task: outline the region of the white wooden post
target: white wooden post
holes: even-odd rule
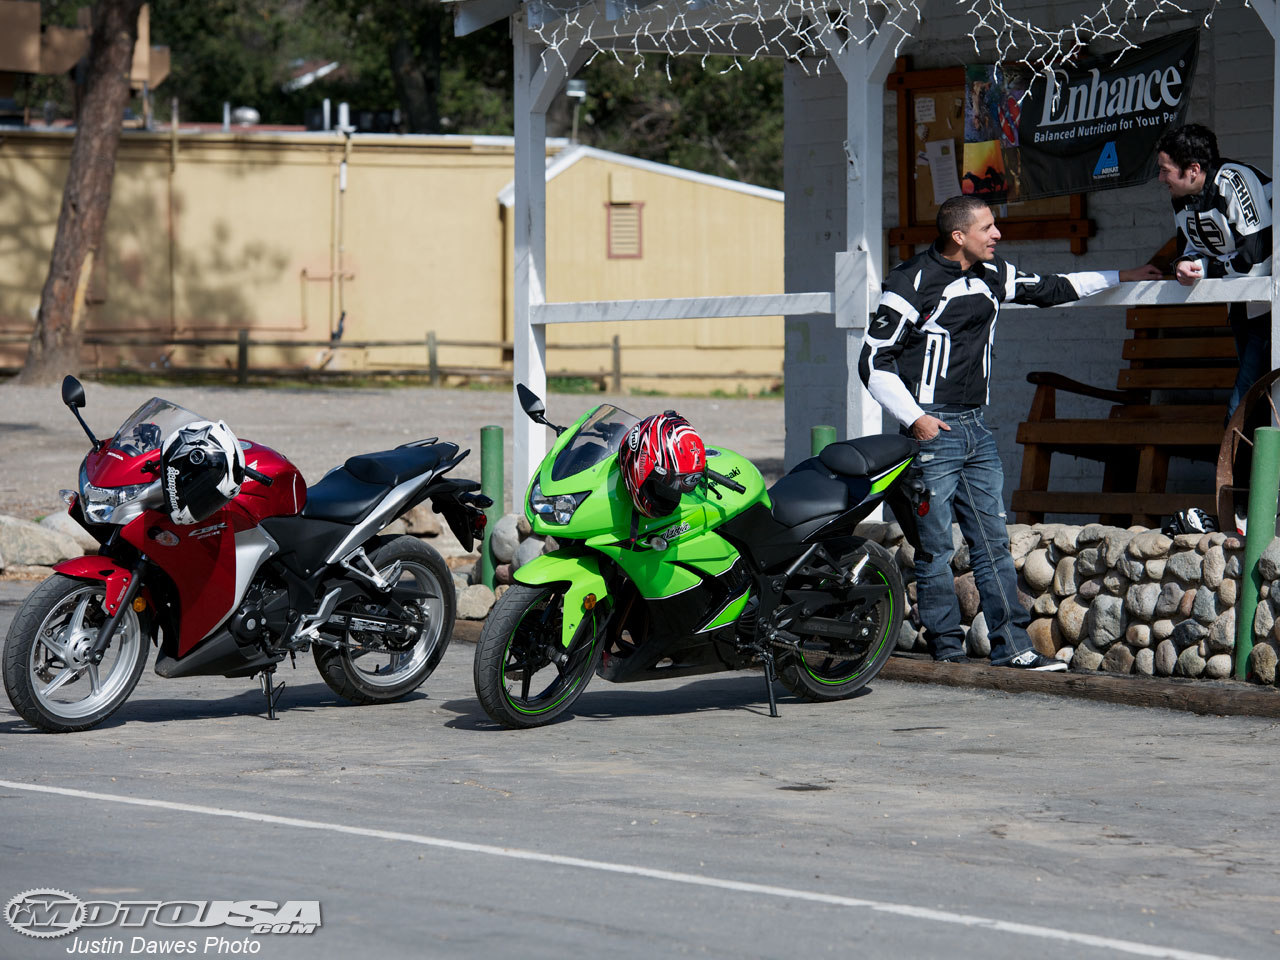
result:
[[[535,87],[541,67],[542,44],[526,29],[522,14],[513,18],[514,72],[514,237],[513,372],[515,383],[522,383],[540,397],[546,394],[545,327],[530,323],[532,306],[545,302],[545,111],[534,112]],[[513,431],[512,502],[520,502],[536,467],[546,452],[545,429],[529,420],[521,408],[513,388]]]
[[[845,436],[864,436],[882,431],[882,412],[860,381],[856,368],[869,316],[877,306],[883,268],[884,110],[884,85],[892,67],[899,43],[919,23],[919,13],[925,4],[922,0],[898,19],[901,29],[886,22],[876,36],[866,44],[847,43],[843,50],[830,51],[846,82],[846,251],[837,255],[835,277],[836,325],[848,329],[847,358],[848,367]],[[826,40],[830,49],[834,38]]]
[[[544,54],[546,47],[526,26],[524,11],[512,18],[514,54],[514,236],[513,378],[544,399],[546,393],[545,326],[532,321],[535,308],[545,303],[546,189],[546,110],[573,71],[581,64],[581,45],[567,40],[558,53]],[[532,423],[524,413],[513,388],[513,502],[519,502],[547,449],[545,428]]]

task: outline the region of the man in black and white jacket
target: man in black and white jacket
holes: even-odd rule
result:
[[[1188,287],[1203,278],[1227,278],[1271,275],[1272,240],[1271,178],[1253,166],[1220,158],[1215,133],[1200,124],[1189,124],[1165,133],[1157,143],[1159,179],[1171,193],[1181,254],[1174,265],[1177,281]],[[1251,385],[1270,369],[1271,312],[1269,303],[1240,303],[1232,303],[1227,310],[1239,361],[1239,373],[1228,402],[1227,417],[1232,414]]]
[[[1010,301],[1045,307],[1070,302],[1125,281],[1160,279],[1160,272],[1151,264],[1129,271],[1084,272],[1042,276],[1023,272],[994,253],[1000,234],[989,206],[979,198],[962,196],[946,200],[937,216],[939,238],[930,249],[895,267],[886,278],[878,308],[868,327],[858,369],[870,393],[921,445],[918,459],[931,494],[931,511],[919,522],[922,542],[931,560],[916,559],[918,604],[925,635],[936,660],[965,663],[964,635],[950,567],[953,520],[958,522],[970,549],[971,563],[991,641],[991,663],[1032,670],[1066,670],[1066,663],[1036,653],[1025,630],[1030,618],[1018,599],[1015,568],[1009,552],[1003,496],[1003,473],[994,438],[985,426],[981,409],[988,401],[995,330],[1001,303]]]

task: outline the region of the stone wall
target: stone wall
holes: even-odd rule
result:
[[[1009,526],[1010,549],[1019,573],[1020,598],[1033,617],[1027,631],[1039,653],[1069,662],[1073,669],[1224,680],[1233,674],[1237,611],[1243,562],[1244,538],[1220,533],[1169,536],[1141,527],[1123,529],[1094,523],[1084,526],[1049,524]],[[1274,685],[1280,640],[1280,540],[1275,539],[1258,562],[1263,585],[1253,625],[1254,647],[1249,660],[1249,679]],[[954,552],[951,563],[971,657],[985,658],[991,651],[966,544],[957,527],[953,527]],[[896,524],[866,523],[858,533],[884,545],[897,558],[913,609],[897,643],[900,651],[926,651],[915,608],[914,552]]]

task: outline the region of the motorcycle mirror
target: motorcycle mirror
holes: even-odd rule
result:
[[[62,382],[61,393],[63,403],[73,408],[83,408],[86,404],[85,392],[81,383],[73,376],[67,375]]]
[[[522,408],[531,419],[537,420],[538,416],[545,414],[545,404],[541,399],[522,383],[517,383],[516,387],[518,398]]]
[[[552,428],[558,438],[567,428],[550,423],[545,416],[545,403],[525,385],[521,383],[516,383],[516,392],[522,408],[533,422]]]
[[[67,375],[62,382],[61,393],[63,402],[69,407],[91,442],[93,449],[98,450],[103,444],[96,438],[79,412],[79,408],[83,408],[86,404],[85,392],[81,383],[73,376]]]

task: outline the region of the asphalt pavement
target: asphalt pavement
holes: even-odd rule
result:
[[[623,686],[594,681],[566,721],[525,733],[497,729],[480,711],[470,679],[473,648],[459,638],[424,687],[403,702],[379,707],[348,707],[325,687],[307,656],[285,671],[280,720],[269,722],[255,682],[217,678],[159,679],[148,669],[130,701],[108,722],[82,735],[37,734],[0,700],[0,907],[0,960],[38,960],[65,955],[446,958],[860,957],[1063,958],[1123,956],[1272,958],[1280,954],[1280,857],[1274,801],[1280,728],[1272,718],[1207,716],[1022,693],[877,681],[863,697],[823,706],[780,697],[781,718],[769,719],[761,675],[751,672]],[[509,394],[441,390],[293,391],[88,386],[87,420],[104,434],[155,391],[287,453],[311,482],[345,457],[435,432],[477,450],[481,425],[511,425]],[[57,507],[56,487],[72,486],[86,440],[53,391],[0,385],[0,511],[31,517]],[[711,438],[777,471],[782,449],[782,404],[774,400],[636,398],[618,401],[637,415],[674,405]],[[322,922],[311,932],[259,933],[229,923],[181,926],[203,904],[227,901],[238,916],[320,912]],[[32,926],[71,901],[93,904],[90,919],[144,917],[144,925]],[[0,633],[33,584],[0,581]],[[597,397],[552,397],[550,417],[569,421]]]
[[[0,905],[30,891],[63,891],[82,902],[158,901],[185,917],[174,901],[316,902],[323,921],[312,933],[258,934],[233,926],[88,926],[56,938],[34,940],[0,923],[0,958],[40,960],[87,950],[170,956],[180,940],[197,956],[253,955],[261,958],[718,957],[854,957],[1067,958],[1120,956],[1273,958],[1280,949],[1280,859],[1274,804],[1278,726],[1274,720],[1210,717],[1041,696],[877,681],[863,697],[832,705],[781,698],[779,719],[769,719],[761,675],[752,672],[615,687],[596,679],[566,721],[528,732],[501,731],[482,714],[471,687],[472,645],[457,639],[422,689],[401,703],[375,707],[345,706],[324,686],[308,657],[287,671],[279,721],[265,720],[261,693],[251,681],[205,678],[162,680],[148,670],[131,700],[105,725],[81,735],[37,734],[5,707],[0,714]],[[0,583],[0,628],[6,630],[24,586]]]

